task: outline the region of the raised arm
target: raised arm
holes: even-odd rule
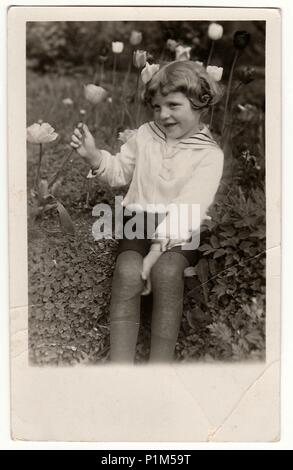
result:
[[[136,132],[131,136],[125,144],[121,146],[120,152],[114,155],[105,150],[96,149],[94,139],[87,126],[83,125],[82,129],[78,128],[75,129],[72,138],[71,146],[75,148],[80,155],[84,158],[91,167],[88,177],[89,178],[97,177],[111,186],[114,187],[124,186],[130,182],[132,178],[135,166],[138,151],[137,146]]]

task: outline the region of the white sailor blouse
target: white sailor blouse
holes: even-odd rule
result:
[[[166,139],[166,135],[154,121],[142,124],[121,147],[119,154],[112,155],[107,151],[101,150],[102,159],[98,169],[89,172],[88,178],[97,177],[112,187],[120,187],[131,183],[122,204],[122,205],[131,211],[150,211],[152,207],[163,205],[166,209],[166,218],[157,228],[153,238],[162,239],[178,239],[178,232],[172,234],[172,212],[181,205],[200,205],[200,217],[197,221],[193,221],[180,232],[180,239],[184,240],[183,244],[190,238],[190,234],[199,230],[201,222],[206,216],[207,210],[213,201],[222,176],[224,155],[222,151],[206,127],[190,137],[170,143]]]

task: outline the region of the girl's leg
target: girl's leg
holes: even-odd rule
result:
[[[159,259],[152,269],[151,276],[152,280],[153,300],[151,344],[150,362],[163,362],[172,360],[180,327],[183,307],[184,277],[184,270],[189,264],[186,258],[181,254],[177,252],[165,252]]]
[[[122,362],[129,362],[134,361],[136,345],[140,320],[140,302],[143,283],[141,276],[143,258],[141,254],[135,251],[128,250],[120,253],[117,259],[113,279],[111,300],[110,313],[110,357],[111,361]]]

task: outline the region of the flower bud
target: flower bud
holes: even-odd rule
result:
[[[246,31],[236,31],[234,35],[233,42],[235,48],[238,49],[242,50],[242,49],[246,48],[250,41],[250,34]]]
[[[190,58],[190,53],[191,47],[185,46],[187,47],[181,46],[183,45],[178,45],[175,50],[176,52],[176,60],[182,61],[191,59]]]
[[[54,128],[48,123],[35,123],[33,124],[27,128],[27,141],[34,144],[42,144],[51,142],[55,140],[58,136],[58,134],[56,133]]]
[[[112,43],[112,52],[116,54],[118,54],[122,53],[122,52],[124,48],[124,44],[123,42],[115,41],[113,42]]]
[[[130,44],[134,46],[136,46],[140,44],[142,40],[142,34],[141,32],[136,30],[132,30],[131,33],[130,40]]]
[[[87,101],[94,105],[98,104],[105,100],[106,96],[107,98],[107,93],[105,89],[99,86],[97,86],[93,84],[89,84],[85,86],[84,87],[84,94]]]
[[[148,83],[152,78],[155,73],[159,70],[160,66],[159,64],[154,64],[150,65],[147,61],[146,64],[146,65],[141,72],[141,77],[144,84]]]
[[[209,75],[217,82],[221,80],[223,73],[223,69],[222,67],[212,66],[207,66],[206,70]]]
[[[168,39],[166,43],[167,50],[168,48],[171,52],[175,52],[175,50],[178,45],[177,41],[176,41],[172,39]]]
[[[211,23],[209,26],[208,31],[208,35],[211,40],[216,41],[220,39],[223,35],[223,28],[220,24],[216,23]]]
[[[145,67],[147,59],[147,52],[142,50],[135,50],[133,54],[133,63],[135,67],[139,69]]]

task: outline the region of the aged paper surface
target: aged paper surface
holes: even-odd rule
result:
[[[277,441],[279,437],[280,316],[280,153],[281,149],[280,114],[280,12],[272,9],[216,9],[210,10],[198,8],[178,9],[145,9],[141,7],[119,8],[64,8],[14,7],[9,9],[8,26],[8,93],[9,195],[10,314],[11,328],[11,418],[13,438],[18,440],[81,441],[127,441],[232,442]],[[235,20],[266,20],[266,163],[267,231],[267,296],[266,319],[267,341],[265,362],[200,364],[138,367],[115,366],[35,367],[28,364],[27,329],[27,295],[26,180],[25,37],[26,21],[115,20],[138,20],[143,19]]]

